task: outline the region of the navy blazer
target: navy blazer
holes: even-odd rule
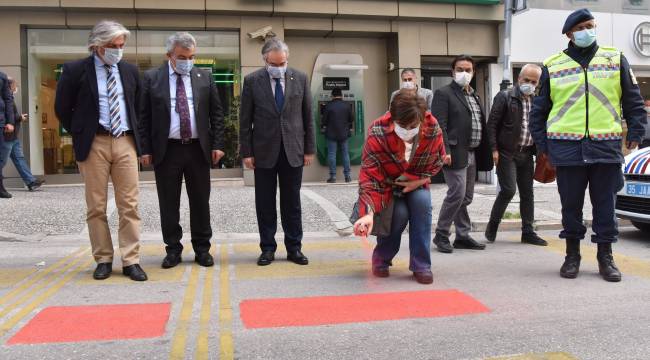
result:
[[[62,73],[57,85],[55,104],[55,112],[64,129],[72,135],[75,157],[77,161],[86,161],[99,126],[99,103],[97,79],[95,69],[94,54],[86,58],[64,64]],[[127,110],[129,127],[133,132],[137,154],[141,154],[141,141],[138,133],[137,108],[141,88],[138,70],[136,66],[122,61],[118,64]]]
[[[14,99],[9,84],[8,79],[6,74],[0,71],[0,128],[4,128],[5,124],[15,124],[14,111]]]

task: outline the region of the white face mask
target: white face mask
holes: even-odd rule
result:
[[[401,88],[404,89],[416,89],[416,84],[414,82],[410,81],[405,81],[401,83]]]
[[[524,83],[520,85],[519,86],[519,87],[521,91],[524,95],[530,96],[530,95],[534,94],[536,87],[532,84],[528,83]]]
[[[190,73],[192,69],[194,64],[194,60],[184,60],[176,59],[175,62],[175,71],[182,75],[186,75]]]
[[[110,65],[114,65],[120,62],[123,56],[123,49],[109,48],[104,48],[105,52],[103,56],[103,59],[106,64]]]
[[[472,75],[474,74],[467,72],[455,72],[454,80],[459,86],[464,87],[468,86],[472,79]]]
[[[272,78],[276,79],[277,78],[284,78],[287,69],[287,65],[281,66],[283,67],[274,66],[267,64],[266,66],[269,73],[271,77]]]
[[[415,137],[419,132],[419,126],[415,128],[411,129],[406,129],[402,127],[395,123],[395,132],[398,137],[405,141],[409,141]]]
[[[644,108],[648,115],[650,115],[650,106],[648,106],[644,107]]]

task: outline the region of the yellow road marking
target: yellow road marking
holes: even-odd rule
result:
[[[642,260],[638,258],[618,253],[614,253],[614,259],[620,271],[624,274],[634,275],[646,279],[650,279],[650,261]],[[597,251],[595,246],[581,245],[582,262],[586,261],[590,263],[597,263],[596,255]],[[554,238],[545,237],[549,244],[546,248],[554,252],[565,254],[565,242]]]
[[[14,286],[25,279],[37,272],[39,270],[35,267],[28,268],[6,268],[0,269],[0,288],[4,288]]]
[[[148,282],[178,282],[182,281],[183,275],[186,269],[182,266],[177,266],[170,269],[164,269],[159,267],[145,268],[145,270],[148,276]],[[111,277],[101,282],[102,285],[131,285],[138,286],[142,283],[132,281],[127,276],[111,276]],[[82,285],[97,285],[97,281],[92,278],[92,276],[86,276],[86,274],[82,274],[76,279],[76,283]]]
[[[196,294],[200,268],[197,266],[191,266],[191,270],[180,313],[176,326],[176,330],[173,337],[170,355],[170,359],[185,359],[185,349],[189,324],[192,316],[192,311]]]
[[[35,283],[42,279],[53,271],[61,265],[67,263],[71,259],[80,255],[86,252],[89,248],[84,246],[78,249],[78,250],[58,261],[44,270],[40,272],[26,282],[19,286],[18,288],[14,289],[0,298],[0,305],[8,301],[19,294],[23,291],[31,286]]]
[[[549,352],[547,353],[539,353],[521,354],[508,356],[496,357],[492,357],[485,360],[579,360],[571,354],[564,352]]]
[[[199,320],[199,332],[197,340],[197,346],[195,358],[198,359],[208,359],[209,351],[209,333],[211,313],[212,297],[213,290],[214,270],[215,266],[206,269],[206,273],[204,283],[202,302]]]
[[[345,241],[328,241],[306,242],[303,245],[305,252],[323,251],[342,250],[358,250],[363,248],[362,244],[358,241],[354,240],[349,240]],[[259,245],[254,243],[243,243],[234,245],[235,252],[240,253],[256,253],[260,252]]]
[[[308,266],[300,266],[290,262],[276,260],[272,265],[261,267],[254,264],[240,264],[235,267],[235,271],[237,279],[247,280],[265,278],[290,278],[313,277],[340,276],[365,274],[371,269],[368,260],[348,260],[326,261],[311,261]],[[393,271],[398,271],[407,270],[407,266],[403,261],[398,260],[394,261]]]
[[[32,301],[30,304],[24,307],[17,313],[3,324],[0,327],[0,337],[4,336],[4,335],[26,316],[58,291],[64,286],[83,269],[89,266],[93,261],[93,259],[88,259],[80,265],[78,265],[70,271],[62,278],[51,287]]]
[[[226,246],[221,246],[220,267],[220,287],[219,310],[220,338],[220,360],[232,360],[234,356],[234,349],[231,326],[232,322],[232,308],[230,298],[230,289],[228,247]]]
[[[60,275],[65,273],[69,269],[75,266],[84,259],[80,257],[75,260],[71,262],[66,265],[56,273],[54,273],[44,281],[33,287],[30,287],[24,294],[24,295],[17,300],[0,311],[0,318],[5,316],[21,304],[29,300],[36,293],[42,289],[50,285],[50,281]]]
[[[154,245],[148,244],[146,245],[141,245],[140,250],[139,252],[141,256],[146,257],[148,256],[153,257],[159,257],[162,259],[166,254],[165,248],[164,244],[158,245]]]

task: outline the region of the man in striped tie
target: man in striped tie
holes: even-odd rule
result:
[[[124,275],[136,281],[145,281],[148,277],[139,265],[140,231],[140,218],[138,212],[138,158],[140,142],[137,132],[137,116],[136,109],[140,87],[137,67],[121,60],[123,50],[130,33],[123,25],[112,21],[100,21],[91,31],[88,42],[90,57],[64,64],[62,74],[57,86],[55,111],[64,129],[72,135],[74,154],[85,183],[85,194],[87,206],[87,224],[93,255],[97,264],[93,277],[98,280],[106,279],[112,274],[113,246],[106,212],[108,201],[108,180],[112,181],[115,195],[114,199],[119,217],[118,237]]]

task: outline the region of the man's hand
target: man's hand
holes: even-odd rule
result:
[[[355,236],[359,236],[364,237],[368,236],[371,232],[373,227],[373,214],[367,214],[356,221],[353,227]]]
[[[443,158],[443,164],[449,166],[451,165],[452,161],[451,155],[450,154],[446,154]]]
[[[311,165],[314,159],[314,155],[312,154],[308,154],[304,155],[304,166],[308,166]]]
[[[29,115],[25,113],[26,114],[22,114],[21,117],[20,121],[23,122],[27,122],[29,117]]]
[[[142,166],[150,166],[152,162],[152,155],[142,155],[140,159],[140,162]]]
[[[551,162],[548,158],[548,157],[547,153],[541,153],[538,155],[538,159],[542,161],[546,161],[545,163],[545,167],[548,171],[549,170],[555,171],[555,167],[551,164]]]
[[[495,149],[492,153],[492,155],[493,161],[495,166],[498,165],[499,159],[499,152],[496,150]]]
[[[249,169],[255,169],[255,162],[254,157],[246,157],[248,158],[243,158],[243,162],[245,167]]]
[[[219,150],[212,150],[212,151],[211,155],[213,164],[217,164],[220,160],[225,154],[223,151]]]
[[[6,124],[4,128],[4,133],[9,134],[13,133],[14,131],[14,125],[10,124]]]
[[[631,150],[637,148],[639,144],[638,142],[634,141],[627,141],[626,144],[627,149]]]

